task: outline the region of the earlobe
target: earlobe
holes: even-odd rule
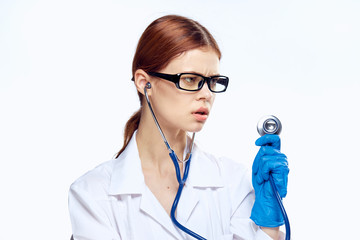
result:
[[[150,89],[148,83],[151,87],[150,79],[149,75],[144,71],[141,69],[139,69],[135,71],[134,78],[134,82],[136,87],[138,91],[139,92],[144,95],[144,89],[147,85],[148,89]]]

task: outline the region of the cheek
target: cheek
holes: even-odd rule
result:
[[[189,109],[190,109],[191,100],[189,100],[189,97],[181,95],[182,94],[174,94],[170,96],[164,101],[167,101],[167,110],[173,114],[171,115],[175,118],[180,118],[186,113],[190,111]]]
[[[161,117],[161,121],[174,127],[175,126],[182,128],[183,124],[187,125],[191,117],[191,107],[192,101],[190,100],[190,96],[173,94],[173,95],[165,97],[165,96],[160,100],[161,102],[159,106],[160,107],[159,112]]]
[[[165,90],[167,91],[160,91],[154,92],[152,102],[153,100],[154,106],[160,117],[166,118],[163,120],[170,120],[170,119],[179,117],[184,110],[186,106],[186,102],[183,96],[182,96],[178,93],[175,91],[169,90]]]

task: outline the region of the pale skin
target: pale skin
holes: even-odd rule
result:
[[[206,83],[201,90],[194,92],[189,92],[177,89],[174,83],[154,77],[149,76],[145,71],[138,69],[134,75],[135,84],[138,91],[144,95],[144,88],[147,82],[150,82],[152,87],[148,90],[148,94],[157,118],[164,133],[171,147],[179,158],[182,159],[184,150],[186,146],[186,140],[187,132],[199,132],[203,127],[206,120],[197,120],[194,114],[199,108],[206,108],[209,114],[215,98],[215,94],[211,92]],[[170,159],[168,151],[150,113],[148,106],[145,103],[142,109],[142,114],[137,133],[136,139],[146,184],[169,215],[178,187],[174,165]],[[186,72],[192,72],[200,74],[204,76],[213,76],[219,74],[219,58],[214,50],[207,48],[200,48],[188,51],[171,60],[167,66],[159,71],[160,73],[174,74]],[[274,239],[278,239],[279,235],[279,228],[262,228],[262,230]],[[182,164],[180,164],[181,173],[183,169]]]

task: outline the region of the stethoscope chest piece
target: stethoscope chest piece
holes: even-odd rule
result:
[[[266,134],[275,134],[279,135],[280,134],[282,129],[282,125],[279,119],[276,117],[272,115],[267,115],[269,116],[265,116],[260,119],[257,125],[257,129],[258,133],[262,136]]]

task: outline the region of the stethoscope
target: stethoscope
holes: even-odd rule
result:
[[[188,176],[191,160],[192,154],[192,150],[194,143],[195,133],[193,133],[188,154],[188,158],[184,160],[179,160],[177,156],[170,146],[158,122],[150,102],[148,95],[147,90],[151,88],[150,82],[147,82],[144,88],[145,97],[151,113],[157,127],[169,152],[169,155],[175,167],[177,180],[179,184],[179,187],[174,201],[171,209],[170,216],[172,221],[176,227],[198,240],[207,240],[201,236],[182,225],[178,222],[175,216],[176,209],[184,186]],[[275,116],[266,116],[260,120],[257,127],[258,131],[261,136],[267,134],[280,134],[282,128],[281,123]],[[270,175],[270,181],[278,203],[280,207],[285,220],[286,234],[286,240],[290,240],[290,226],[288,218],[280,196],[278,192],[271,174]],[[185,167],[183,177],[181,177],[179,163],[185,163]]]

